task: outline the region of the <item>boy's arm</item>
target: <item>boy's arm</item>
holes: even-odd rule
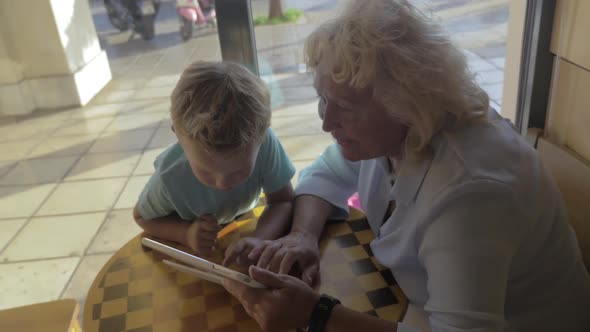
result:
[[[137,224],[148,234],[166,240],[171,241],[185,245],[188,245],[187,240],[187,234],[190,224],[183,220],[175,213],[168,216],[150,220],[143,219],[136,205],[133,211],[133,216]]]
[[[277,191],[266,194],[267,205],[264,211],[258,221],[257,227],[252,236],[263,240],[273,240],[285,235],[290,228],[292,213],[293,202],[295,197],[293,188],[289,181],[287,184]]]

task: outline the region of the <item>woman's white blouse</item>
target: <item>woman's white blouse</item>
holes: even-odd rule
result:
[[[426,310],[433,331],[536,331],[562,331],[575,332],[590,331],[590,279],[583,265],[572,229],[567,222],[566,211],[557,187],[543,167],[535,150],[524,141],[507,121],[490,111],[489,121],[439,135],[433,139],[431,157],[415,161],[406,160],[402,162],[393,187],[385,158],[353,162],[344,160],[337,145],[330,146],[312,165],[301,171],[297,195],[308,194],[322,197],[337,207],[332,217],[343,217],[347,211],[347,199],[358,190],[362,207],[376,238],[371,244],[374,255],[382,264],[390,268],[400,286],[412,303]],[[390,200],[395,200],[396,208],[391,216],[382,224]],[[401,323],[397,331],[416,331]]]

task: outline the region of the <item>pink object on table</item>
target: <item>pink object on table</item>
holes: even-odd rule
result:
[[[359,193],[354,193],[348,200],[348,205],[357,209],[361,211],[363,211],[361,207],[360,200],[358,194]]]

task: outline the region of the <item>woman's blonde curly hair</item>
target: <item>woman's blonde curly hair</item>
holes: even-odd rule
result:
[[[384,105],[391,115],[409,127],[406,143],[406,152],[423,153],[429,146],[433,136],[445,129],[450,129],[470,120],[485,120],[489,104],[489,97],[476,83],[464,55],[452,42],[440,26],[407,1],[393,0],[353,0],[337,18],[322,25],[307,38],[305,49],[307,66],[314,72],[322,59],[330,62],[327,74],[337,83],[345,83],[354,88],[371,88],[375,99]]]

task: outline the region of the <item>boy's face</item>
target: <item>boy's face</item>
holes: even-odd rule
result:
[[[212,188],[223,191],[228,191],[236,187],[245,181],[252,173],[255,167],[257,157],[260,146],[259,142],[250,144],[240,151],[229,153],[223,153],[207,152],[198,144],[190,138],[177,133],[178,140],[183,149],[191,167],[193,173],[198,180],[205,185]]]

